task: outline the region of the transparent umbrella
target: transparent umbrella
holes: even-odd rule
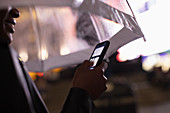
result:
[[[111,44],[107,53],[106,58],[113,54],[118,48],[133,40],[143,37],[143,34],[128,3],[128,1],[124,0],[61,0],[47,0],[7,0],[3,1],[1,0],[0,8],[6,7],[10,5],[17,7],[21,13],[21,17],[17,20],[16,31],[14,35],[14,40],[12,45],[17,51],[23,60],[25,61],[29,71],[37,72],[41,72],[49,70],[54,68],[67,66],[80,63],[86,59],[89,59],[91,53],[95,45],[99,42],[107,40],[110,40]]]

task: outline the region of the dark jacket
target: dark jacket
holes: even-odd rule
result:
[[[13,48],[6,46],[0,46],[0,78],[0,91],[1,89],[0,98],[0,111],[4,111],[6,113],[48,113],[48,110],[36,87],[34,83],[30,77],[26,68],[22,61],[19,60],[18,57],[17,53],[15,52]],[[88,94],[85,90],[77,88],[71,88],[68,96],[62,110],[61,109],[61,113],[91,113],[93,108],[93,103]]]

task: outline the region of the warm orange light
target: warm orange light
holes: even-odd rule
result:
[[[44,76],[44,73],[42,72],[37,72],[37,74],[36,72],[37,76],[42,77]]]
[[[36,80],[37,74],[34,72],[29,72],[29,74],[32,79],[32,80]]]
[[[59,72],[63,69],[61,68],[57,68],[55,69],[51,70],[54,72]]]
[[[36,80],[38,75],[38,77],[43,77],[44,75],[44,73],[42,72],[29,72],[29,74],[32,79],[32,80]]]

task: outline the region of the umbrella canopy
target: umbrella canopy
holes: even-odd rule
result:
[[[1,0],[0,8],[6,7],[10,5],[17,7],[21,13],[21,17],[17,20],[16,31],[14,35],[14,40],[12,46],[16,49],[23,60],[25,61],[29,71],[46,71],[54,68],[72,65],[80,63],[86,59],[89,59],[91,53],[97,43],[107,40],[111,42],[110,46],[105,56],[108,57],[114,53],[117,49],[129,42],[138,38],[143,37],[143,34],[128,3],[128,1],[124,0],[61,0],[47,0],[7,0],[3,1]]]

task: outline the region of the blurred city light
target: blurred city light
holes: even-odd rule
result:
[[[32,79],[32,80],[36,80],[37,76],[38,75],[34,72],[29,72],[29,74]]]
[[[143,59],[142,64],[142,68],[146,71],[151,71],[155,68],[161,67],[162,71],[165,72],[165,73],[169,71],[170,67],[170,53],[166,52],[168,53],[156,54],[148,56],[145,56]]]
[[[38,54],[39,59],[42,60],[46,60],[48,57],[48,52],[46,48],[47,47],[42,47]]]
[[[70,51],[68,47],[62,47],[60,50],[60,55],[66,55],[70,53]]]
[[[131,7],[135,7],[133,10],[135,13],[136,18],[145,36],[146,40],[146,42],[140,41],[141,39],[136,40],[126,45],[119,49],[120,54],[125,54],[130,57],[130,55],[135,54],[138,56],[140,55],[147,56],[154,54],[160,53],[166,51],[170,49],[169,40],[170,35],[169,34],[169,29],[166,28],[169,26],[170,26],[170,18],[168,14],[170,12],[168,12],[170,7],[166,5],[168,4],[167,2],[169,1],[153,0],[145,0],[143,1],[138,3],[134,2],[133,1]],[[134,57],[135,55],[131,56]]]
[[[25,63],[26,62],[28,61],[28,53],[25,51],[21,51],[20,50],[19,55]]]

